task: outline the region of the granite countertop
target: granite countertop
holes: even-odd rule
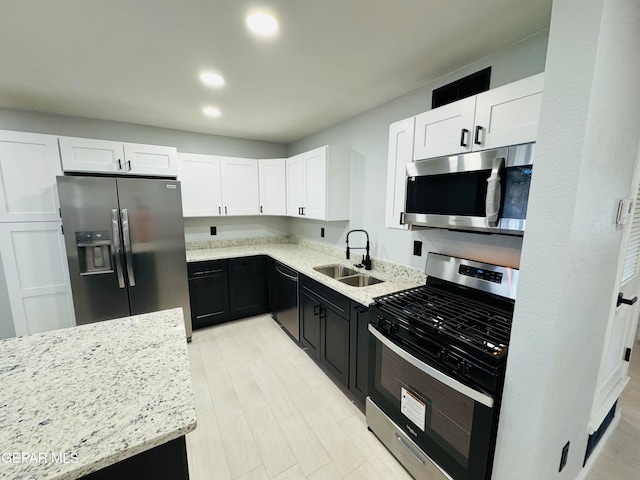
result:
[[[196,428],[196,418],[190,370],[187,353],[182,309],[173,309],[0,341],[0,479],[75,479],[177,438]]]
[[[341,257],[296,244],[288,243],[279,244],[265,244],[199,249],[188,249],[186,253],[187,261],[191,262],[258,255],[267,255],[361,304],[367,306],[373,303],[373,298],[382,295],[402,290],[424,284],[424,276],[420,273],[412,276],[406,273],[407,269],[399,265],[396,272],[386,264],[386,271],[376,268],[377,262],[373,260],[373,270],[355,269],[372,276],[384,280],[384,282],[364,287],[353,287],[313,270],[313,267],[331,264],[341,264],[352,268],[356,260],[349,261]],[[359,255],[355,253],[353,258],[360,259]]]

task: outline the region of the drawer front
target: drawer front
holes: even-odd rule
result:
[[[208,260],[210,261],[191,262],[187,264],[188,270],[188,278],[197,278],[209,275],[216,275],[227,272],[227,260]]]
[[[349,319],[350,317],[350,302],[349,298],[336,292],[329,287],[323,285],[305,276],[300,275],[302,279],[301,286],[301,291],[313,297],[318,301],[322,302],[326,306],[330,308],[344,318]]]
[[[244,257],[229,259],[229,264],[228,264],[230,275],[238,275],[260,273],[265,269],[265,261],[266,257],[262,256],[254,256],[250,257]]]

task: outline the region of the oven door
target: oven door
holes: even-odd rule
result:
[[[448,376],[405,347],[400,346],[379,330],[370,324],[369,376],[368,389],[371,401],[430,459],[455,480],[476,480],[489,478],[492,462],[497,424],[497,415],[494,398],[471,388]],[[411,452],[411,446],[404,444],[406,448]]]

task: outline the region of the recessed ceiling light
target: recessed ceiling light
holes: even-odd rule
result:
[[[266,13],[254,13],[247,16],[246,23],[250,31],[259,36],[273,36],[278,30],[278,23],[275,17]]]
[[[221,111],[217,108],[213,107],[207,107],[203,108],[203,113],[208,116],[214,117],[218,117],[221,115]]]
[[[225,82],[223,77],[216,73],[208,72],[200,74],[200,78],[202,82],[209,86],[218,87],[224,85]]]

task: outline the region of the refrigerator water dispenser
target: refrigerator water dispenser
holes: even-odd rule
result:
[[[105,273],[113,273],[110,231],[84,231],[82,232],[76,232],[76,244],[78,251],[78,256],[81,275],[91,275]]]

